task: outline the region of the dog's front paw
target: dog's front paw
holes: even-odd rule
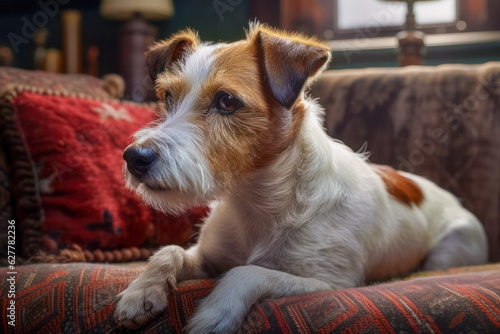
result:
[[[228,298],[222,298],[217,300],[216,296],[209,295],[200,305],[197,311],[189,321],[185,329],[190,334],[205,334],[209,333],[224,334],[235,334],[241,326],[247,313],[249,308],[239,301],[232,301]]]
[[[114,316],[115,321],[119,326],[123,326],[129,329],[136,329],[145,325],[158,316],[162,311],[166,309],[168,300],[168,289],[165,285],[159,284],[155,284],[147,286],[141,283],[139,279],[131,283],[129,287],[117,296],[118,300],[115,311]]]

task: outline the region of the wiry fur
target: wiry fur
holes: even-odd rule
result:
[[[256,25],[249,32],[246,40],[231,44],[198,44],[196,50],[187,50],[178,63],[168,64],[170,69],[158,74],[157,89],[161,94],[169,90],[165,119],[153,127],[139,132],[133,145],[153,147],[158,156],[148,173],[140,180],[125,171],[128,186],[136,190],[146,203],[165,211],[180,211],[191,205],[212,201],[212,211],[202,228],[198,244],[186,251],[176,246],[164,247],[153,256],[145,271],[120,295],[116,310],[117,321],[126,327],[135,328],[148,322],[166,308],[168,292],[181,280],[217,276],[224,273],[214,291],[201,303],[186,329],[190,334],[235,333],[251,306],[260,300],[316,291],[354,287],[369,281],[407,273],[418,268],[433,269],[484,263],[487,255],[486,239],[481,225],[473,215],[462,207],[455,197],[421,177],[372,166],[366,160],[366,154],[357,154],[326,135],[321,126],[322,109],[315,102],[304,97],[303,89],[326,67],[330,57],[324,46],[314,40]],[[243,101],[243,107],[230,115],[219,114],[210,108],[214,95],[220,91],[229,92]],[[302,62],[301,66],[289,65]]]

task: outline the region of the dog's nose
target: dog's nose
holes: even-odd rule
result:
[[[154,150],[150,148],[138,147],[129,146],[124,152],[123,157],[127,163],[127,167],[130,172],[137,177],[139,177],[147,173],[151,164],[156,158],[156,154]]]

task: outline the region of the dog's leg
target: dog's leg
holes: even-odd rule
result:
[[[487,262],[487,240],[484,231],[480,228],[480,224],[475,217],[469,217],[470,213],[459,219],[463,223],[458,226],[451,229],[446,233],[443,236],[436,246],[432,248],[423,264],[422,269],[427,271],[448,269],[453,267],[468,266],[483,264]]]
[[[130,284],[127,289],[120,293],[117,297],[119,299],[115,311],[115,321],[119,324],[131,329],[134,329],[144,325],[154,318],[167,307],[167,302],[169,291],[176,288],[177,281],[188,279],[205,277],[200,264],[201,260],[198,251],[198,246],[194,246],[186,251],[182,248],[177,246],[168,246],[161,249],[150,258],[145,271],[141,273],[139,277]]]
[[[331,290],[332,286],[325,282],[312,278],[299,277],[294,275],[253,265],[234,267],[223,277],[209,296],[201,302],[196,313],[189,321],[186,329],[189,334],[204,334],[209,333],[232,334],[237,331],[253,304],[261,300],[318,291]]]

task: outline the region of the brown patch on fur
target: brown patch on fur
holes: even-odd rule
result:
[[[301,92],[306,81],[321,72],[330,58],[328,48],[314,39],[300,35],[281,32],[262,25],[252,27],[245,40],[223,46],[216,50],[212,73],[202,85],[200,107],[211,104],[215,95],[222,90],[241,99],[244,106],[231,115],[223,115],[213,112],[207,113],[205,129],[207,156],[211,170],[221,183],[227,186],[236,184],[255,170],[270,164],[298,137],[306,112],[304,104],[299,102]],[[269,77],[284,79],[289,75],[291,70],[299,80],[290,92],[288,107],[276,96],[276,89],[270,86]]]
[[[424,198],[423,192],[417,184],[412,180],[401,175],[394,169],[388,166],[369,164],[372,168],[381,178],[384,183],[385,183],[387,192],[401,202],[410,206],[413,204],[420,205]]]
[[[215,51],[213,70],[208,78],[202,85],[202,96],[204,100],[200,101],[201,105],[211,105],[216,94],[222,90],[240,99],[243,106],[230,115],[224,115],[210,110],[206,116],[205,135],[206,140],[207,157],[211,169],[220,182],[227,186],[236,184],[257,168],[257,164],[264,149],[271,141],[270,137],[273,129],[272,112],[268,108],[263,97],[263,93],[256,58],[251,45],[245,42],[239,42],[222,47]]]
[[[200,43],[197,32],[188,28],[189,29],[182,30],[171,36],[169,39],[155,43],[145,54],[149,73],[153,81],[156,80],[157,75],[162,72],[165,68],[170,66],[175,62],[179,60],[187,53],[193,52]]]
[[[191,86],[188,81],[184,78],[180,76],[167,72],[159,75],[157,81],[155,88],[156,94],[160,99],[164,100],[167,90],[173,101],[178,101],[184,98],[191,88]],[[167,110],[169,106],[168,103],[172,101],[165,101],[167,104]]]

